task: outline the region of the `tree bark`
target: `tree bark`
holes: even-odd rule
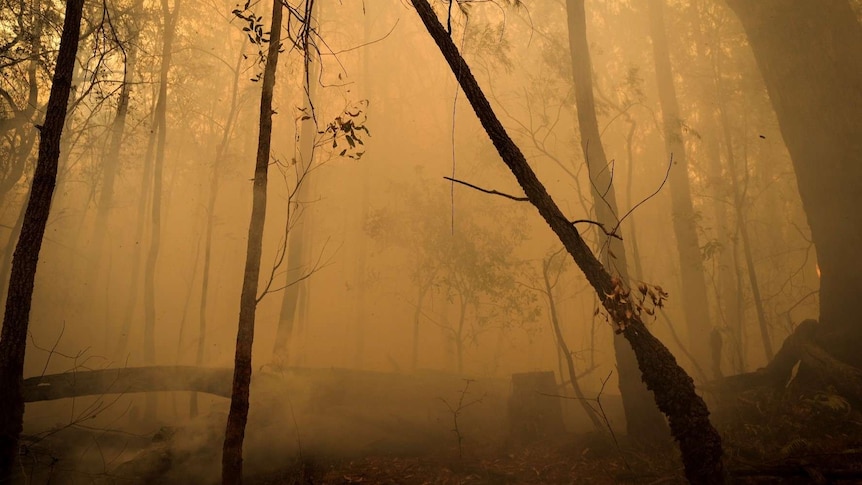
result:
[[[858,320],[858,295],[862,285],[862,260],[857,255],[862,243],[862,228],[857,213],[862,201],[862,136],[862,55],[862,27],[847,0],[824,0],[816,2],[800,2],[792,0],[727,0],[728,4],[742,22],[774,108],[782,135],[793,162],[800,194],[808,219],[821,273],[820,319],[829,335],[823,343],[832,354],[858,367],[862,366],[862,354],[858,350],[862,337],[862,327]]]
[[[267,186],[272,130],[272,102],[279,52],[281,48],[282,12],[282,0],[273,0],[269,45],[264,72],[260,105],[258,146],[255,167],[252,210],[249,227],[245,270],[240,300],[240,307],[230,408],[226,428],[222,461],[222,481],[224,485],[242,484],[242,448],[248,415],[250,386],[252,370],[252,354],[258,286],[267,200]]]
[[[63,30],[44,123],[41,129],[38,159],[21,231],[13,258],[0,341],[0,440],[0,482],[11,481],[17,460],[19,439],[23,426],[24,403],[23,398],[23,369],[31,306],[39,255],[56,183],[61,139],[72,81],[72,75],[79,39],[83,0],[67,0]]]
[[[628,300],[620,297],[623,290],[595,257],[578,232],[554,202],[498,119],[466,63],[437,17],[427,0],[411,0],[426,28],[450,66],[481,123],[504,162],[510,169],[532,204],[561,241],[594,289],[617,327],[631,345],[648,388],[654,392],[657,406],[669,419],[672,435],[679,441],[686,477],[693,483],[725,483],[726,475],[722,457],[721,438],[708,420],[709,412],[704,402],[695,391],[693,381],[678,364],[666,347],[650,333]]]
[[[593,87],[593,73],[587,36],[584,0],[567,0],[567,7],[569,43],[581,144],[589,175],[593,203],[598,221],[608,231],[620,232],[615,188],[601,138],[595,107]],[[651,393],[640,379],[636,359],[630,346],[625,343],[622,335],[616,334],[613,341],[616,359],[619,384],[628,433],[634,439],[646,442],[666,439],[668,435],[667,427]],[[620,239],[602,234],[599,237],[600,247],[606,247],[605,265],[629,286],[628,262],[625,249]]]
[[[689,348],[694,356],[709,356],[709,337],[712,326],[710,322],[709,307],[702,258],[699,245],[688,171],[688,161],[681,128],[682,124],[673,77],[669,50],[664,21],[664,0],[649,0],[649,16],[659,98],[661,107],[666,149],[673,162],[669,177],[673,224],[679,258],[681,281],[681,298],[689,335]]]

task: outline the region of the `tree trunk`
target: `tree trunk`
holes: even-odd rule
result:
[[[661,107],[666,149],[673,162],[669,177],[673,226],[677,244],[681,277],[681,297],[689,335],[689,348],[694,356],[709,356],[709,337],[711,329],[708,300],[703,267],[690,188],[687,156],[682,136],[682,123],[673,78],[668,44],[664,21],[664,0],[649,0],[649,16],[659,98]]]
[[[858,294],[862,286],[862,260],[857,253],[862,244],[862,228],[857,213],[862,201],[862,136],[862,55],[862,27],[847,0],[824,0],[816,2],[800,2],[792,0],[727,0],[728,4],[741,20],[762,75],[795,169],[799,191],[808,220],[821,272],[820,303],[820,318],[828,335],[824,343],[835,356],[857,366],[862,366],[862,354],[858,351],[862,337],[862,329],[858,317]]]
[[[593,254],[576,229],[560,210],[499,121],[463,58],[426,0],[412,0],[414,7],[451,68],[481,123],[504,162],[512,172],[531,203],[558,237],[591,284],[617,327],[631,345],[648,388],[654,392],[657,406],[669,419],[672,435],[679,441],[686,476],[691,482],[705,484],[724,483],[726,479],[720,437],[709,421],[709,412],[704,402],[695,391],[693,381],[679,365],[665,346],[651,334],[627,299],[618,297],[623,290]]]
[[[311,245],[311,229],[310,216],[303,205],[309,202],[309,195],[314,191],[313,177],[308,177],[315,159],[315,144],[318,128],[318,123],[313,102],[316,96],[320,69],[311,57],[313,50],[307,38],[303,38],[304,70],[303,74],[304,102],[304,114],[306,118],[302,120],[299,141],[299,162],[302,167],[296,181],[298,185],[288,203],[288,235],[286,279],[273,352],[274,359],[282,366],[289,366],[289,351],[298,326],[307,315],[302,310],[307,311],[311,283],[303,277],[306,271],[311,271],[309,253]],[[316,17],[318,7],[313,1],[305,5],[308,17]]]
[[[161,5],[164,21],[164,33],[158,99],[155,111],[156,128],[157,132],[153,178],[151,216],[151,234],[145,268],[143,344],[143,359],[145,364],[154,365],[156,358],[155,331],[156,312],[155,301],[155,273],[161,241],[161,211],[163,168],[165,155],[166,133],[167,79],[170,67],[175,26],[179,14],[180,0],[176,0],[173,12],[169,9],[168,0],[162,0]],[[156,395],[148,393],[146,403],[146,415],[151,417],[155,415]]]
[[[97,283],[101,269],[107,231],[107,223],[113,198],[115,180],[121,165],[121,151],[133,82],[133,78],[137,64],[138,38],[139,30],[135,29],[129,36],[125,44],[124,74],[115,117],[111,125],[108,148],[102,159],[102,183],[93,232],[92,244],[93,250],[85,278],[87,293],[84,301],[92,307],[96,299]],[[132,22],[136,22],[142,9],[142,0],[136,0],[132,7],[130,15]]]
[[[601,138],[595,108],[593,85],[593,74],[587,36],[584,0],[567,0],[567,6],[569,41],[578,118],[582,150],[587,164],[594,207],[598,221],[608,231],[619,233],[618,211],[614,184]],[[654,403],[654,398],[639,377],[637,362],[630,346],[625,343],[622,335],[614,335],[614,343],[620,391],[629,435],[636,440],[647,442],[666,439],[668,432],[663,417]],[[603,233],[599,235],[600,247],[606,248],[605,265],[628,286],[629,280],[627,257],[621,240]]]
[[[279,52],[281,48],[282,12],[282,0],[273,0],[269,45],[264,71],[259,116],[259,134],[253,188],[253,202],[248,234],[247,252],[241,296],[235,359],[230,408],[226,428],[222,461],[222,482],[227,485],[242,484],[242,449],[249,408],[249,391],[252,369],[252,353],[258,285],[267,199],[267,185],[272,129],[272,102]]]
[[[24,402],[36,402],[88,396],[99,396],[109,394],[124,394],[145,392],[186,391],[202,392],[226,398],[230,398],[230,386],[231,370],[226,368],[210,368],[183,366],[156,366],[71,372],[33,377],[24,380]]]
[[[600,432],[604,432],[604,426],[595,410],[591,407],[582,391],[578,382],[578,378],[573,359],[572,354],[565,341],[557,314],[555,301],[553,295],[553,287],[550,281],[549,270],[553,258],[558,252],[542,262],[542,271],[544,286],[544,291],[548,300],[550,317],[557,343],[558,349],[565,360],[570,383],[574,395],[592,423],[596,431]]]
[[[199,310],[199,323],[195,362],[199,366],[203,365],[205,353],[208,324],[207,316],[209,285],[211,273],[213,234],[215,223],[215,209],[223,161],[231,136],[237,115],[238,105],[239,78],[244,55],[245,38],[242,38],[243,46],[233,71],[234,77],[231,89],[231,98],[229,111],[225,121],[221,139],[216,149],[215,158],[213,165],[207,206],[204,248],[204,257]],[[197,395],[193,393],[190,400],[190,416],[195,417],[198,411]]]
[[[23,428],[24,403],[23,398],[23,369],[31,306],[38,260],[56,182],[60,150],[60,143],[72,81],[72,75],[79,39],[83,0],[67,0],[63,30],[44,123],[41,128],[38,159],[20,235],[13,258],[0,341],[0,440],[0,482],[11,481],[16,467],[20,434]]]

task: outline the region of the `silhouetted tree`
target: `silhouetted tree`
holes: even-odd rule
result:
[[[20,235],[13,258],[0,341],[0,427],[0,481],[10,481],[14,470],[18,453],[18,442],[23,426],[24,402],[22,393],[24,360],[31,305],[38,260],[56,182],[60,149],[60,141],[66,116],[68,101],[72,84],[72,72],[79,42],[83,0],[69,0],[66,4],[66,12],[45,120],[40,129],[39,155]]]
[[[252,348],[254,332],[263,235],[266,213],[268,172],[272,132],[273,96],[278,59],[281,46],[282,12],[282,0],[273,0],[268,49],[264,68],[260,106],[258,143],[254,175],[252,211],[249,226],[244,277],[242,286],[230,409],[226,427],[222,461],[222,480],[225,485],[242,483],[242,451],[249,406],[249,392],[252,369]]]
[[[858,216],[858,208],[862,203],[862,136],[862,55],[862,26],[847,0],[825,0],[817,2],[799,2],[791,0],[728,0],[728,4],[742,22],[771,99],[785,143],[793,160],[799,191],[808,219],[821,273],[820,288],[820,320],[826,335],[821,339],[836,356],[857,366],[862,366],[862,354],[858,350],[862,341],[862,326],[859,322],[858,295],[862,287],[862,260],[857,253],[862,245],[862,225]]]
[[[679,441],[686,476],[692,483],[724,483],[727,478],[722,456],[721,438],[709,420],[709,412],[703,400],[695,391],[692,379],[678,364],[667,348],[649,332],[629,297],[630,292],[619,279],[612,277],[588,247],[575,227],[560,210],[499,121],[463,58],[426,0],[411,0],[431,36],[446,59],[485,130],[504,162],[510,169],[529,200],[561,241],[593,287],[614,323],[615,329],[623,334],[634,350],[645,384],[654,392],[657,405],[668,418],[672,435]]]

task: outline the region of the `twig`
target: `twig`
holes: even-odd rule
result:
[[[497,195],[516,201],[525,202],[530,200],[526,197],[518,197],[514,196],[494,190],[490,190],[482,188],[472,184],[450,177],[443,176],[443,178],[450,181],[470,187],[481,192],[493,195]]]
[[[600,222],[587,219],[577,219],[579,220],[570,221],[570,224],[575,225],[581,223],[591,224],[599,227],[603,231],[606,236],[616,238],[622,241],[624,239],[620,235],[615,232],[616,228],[612,231],[608,231],[605,226],[605,225]],[[617,227],[619,226],[617,223]]]

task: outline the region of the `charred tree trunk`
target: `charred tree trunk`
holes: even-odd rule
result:
[[[23,370],[28,326],[38,260],[56,182],[60,150],[60,141],[65,120],[72,81],[72,75],[80,34],[83,0],[68,0],[66,4],[64,24],[44,123],[41,128],[38,159],[20,235],[13,258],[0,341],[0,440],[0,482],[12,481],[18,454],[18,444],[23,425],[24,404],[23,395]]]
[[[687,154],[682,137],[681,120],[673,77],[664,19],[664,0],[650,0],[649,7],[650,26],[655,64],[658,91],[661,108],[666,149],[674,164],[669,176],[673,226],[677,244],[681,277],[681,296],[689,337],[689,347],[693,355],[709,356],[709,337],[711,329],[708,300],[703,267],[689,182]]]
[[[762,75],[795,169],[799,191],[809,223],[821,273],[820,318],[828,335],[823,343],[836,357],[862,367],[862,354],[858,351],[862,337],[862,328],[858,316],[858,295],[862,285],[862,258],[857,254],[862,243],[862,229],[857,212],[862,202],[862,136],[862,92],[859,88],[862,83],[862,26],[847,0],[824,0],[817,2],[799,2],[791,0],[727,0],[728,4],[741,20]]]
[[[593,74],[587,36],[584,0],[567,0],[567,6],[569,41],[578,120],[582,149],[587,164],[594,207],[598,221],[608,231],[619,231],[619,225],[616,193],[601,139],[595,108],[593,85]],[[668,433],[663,417],[654,403],[654,398],[639,377],[637,362],[630,346],[625,343],[622,335],[614,335],[614,342],[619,384],[626,420],[628,433],[632,438],[645,442],[667,439]],[[607,247],[605,261],[606,267],[628,285],[629,281],[627,255],[620,239],[600,234],[601,247]]]
[[[249,227],[245,269],[241,295],[230,409],[226,427],[222,461],[222,481],[224,485],[242,484],[242,449],[248,415],[250,387],[252,368],[252,346],[253,342],[263,236],[266,214],[268,170],[270,155],[273,110],[272,103],[279,52],[281,48],[282,12],[282,0],[273,0],[269,43],[263,79],[259,119],[259,135],[254,177],[252,210]]]
[[[480,121],[504,162],[512,172],[531,203],[562,242],[596,292],[615,324],[634,350],[644,381],[653,392],[659,409],[668,417],[672,434],[679,442],[687,478],[694,483],[725,483],[726,472],[722,459],[721,438],[709,421],[709,412],[704,401],[696,394],[693,382],[664,345],[650,333],[628,300],[618,297],[626,290],[608,272],[593,254],[574,226],[559,209],[500,122],[467,65],[426,0],[412,0],[413,5],[459,82]]]

